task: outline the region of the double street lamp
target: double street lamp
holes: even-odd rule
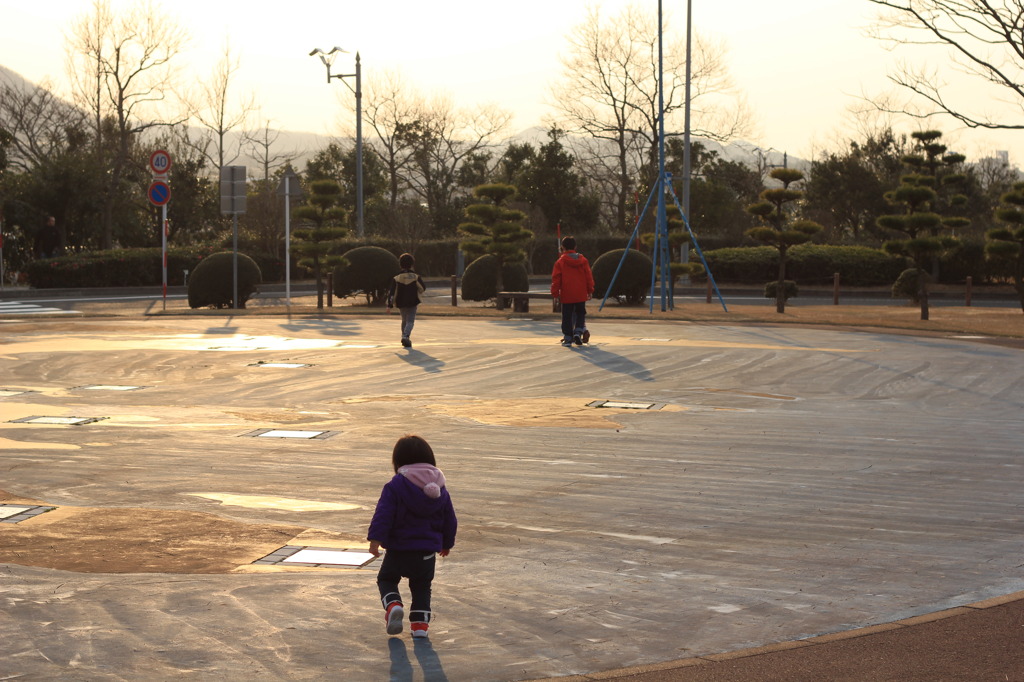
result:
[[[361,73],[360,56],[358,51],[355,56],[355,72],[348,74],[331,74],[331,66],[338,53],[348,53],[339,47],[333,47],[327,53],[316,47],[308,54],[311,56],[318,55],[326,67],[328,84],[334,78],[342,79],[355,95],[356,99],[356,195],[357,233],[361,239],[364,235],[363,163],[362,140]],[[355,88],[343,79],[355,78]]]

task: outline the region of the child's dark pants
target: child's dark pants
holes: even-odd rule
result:
[[[576,335],[581,335],[586,327],[585,319],[586,317],[586,301],[574,303],[562,303],[562,322],[561,327],[564,339],[571,339]]]
[[[435,571],[436,557],[435,553],[418,550],[407,551],[399,550],[387,550],[377,576],[377,584],[381,595],[382,605],[386,608],[388,604],[394,601],[401,601],[398,584],[403,577],[407,579],[412,597],[410,612],[410,622],[430,622],[431,586]]]

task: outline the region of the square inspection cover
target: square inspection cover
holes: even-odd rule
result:
[[[0,518],[6,519],[28,511],[32,507],[25,506],[7,505],[0,505]]]
[[[290,430],[276,429],[257,429],[257,430],[242,434],[243,437],[272,438],[306,439],[325,440],[341,432],[335,431]]]
[[[138,386],[120,385],[84,385],[75,390],[89,390],[112,391],[131,391],[138,390],[145,387]]]
[[[81,425],[95,422],[108,418],[104,417],[95,417],[91,418],[85,417],[67,417],[45,416],[33,416],[15,420],[11,420],[9,423],[55,424],[60,425]]]
[[[31,506],[12,504],[0,504],[0,523],[19,523],[54,509],[56,507],[44,506]]]
[[[32,391],[25,391],[21,390],[13,389],[0,388],[0,397],[9,397],[26,394]]]
[[[657,410],[663,408],[663,404],[648,402],[614,401],[613,400],[602,400],[592,402],[587,406],[598,408],[611,408],[624,409],[647,410]]]
[[[314,567],[362,568],[373,562],[377,558],[368,552],[348,549],[287,545],[264,557],[254,562],[256,564],[284,564]]]
[[[275,368],[300,368],[309,367],[312,366],[304,363],[270,362],[257,362],[248,366]]]

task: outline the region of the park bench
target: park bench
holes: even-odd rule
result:
[[[517,292],[505,291],[497,293],[497,309],[505,309],[511,301],[513,312],[529,312],[529,303],[530,299],[542,299],[552,301],[552,312],[561,312],[561,306],[559,300],[549,293],[539,292]]]

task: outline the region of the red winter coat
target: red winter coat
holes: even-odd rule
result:
[[[551,294],[563,303],[575,303],[584,302],[590,298],[595,288],[593,277],[589,263],[585,257],[575,251],[566,251],[559,257],[554,266],[552,274]]]

